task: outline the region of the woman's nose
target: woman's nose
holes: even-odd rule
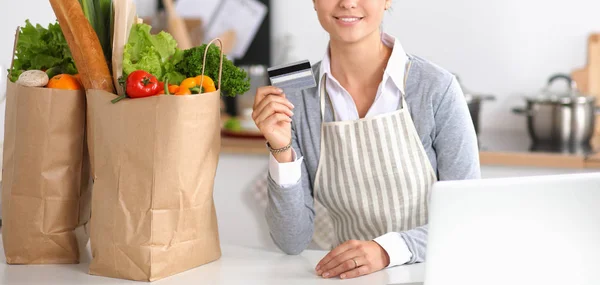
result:
[[[340,5],[341,8],[348,9],[352,9],[357,7],[357,0],[341,0],[339,5]]]

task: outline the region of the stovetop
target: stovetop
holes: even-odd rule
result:
[[[560,154],[586,157],[596,153],[598,149],[593,147],[592,144],[582,145],[559,146],[548,144],[544,144],[534,143],[530,138],[526,130],[482,130],[478,136],[480,151],[497,152],[508,152],[531,153],[545,153]]]

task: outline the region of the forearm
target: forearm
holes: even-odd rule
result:
[[[314,221],[314,211],[312,205],[312,199],[307,199],[301,182],[285,188],[279,185],[269,177],[268,188],[268,202],[265,214],[267,223],[270,229],[271,236],[276,245],[283,251],[288,254],[299,254],[308,246],[312,238]]]
[[[299,254],[307,247],[312,239],[315,212],[314,213],[312,192],[306,167],[303,163],[303,159],[301,150],[298,145],[293,132],[292,148],[289,152],[274,155],[270,155],[269,164],[268,187],[268,201],[265,214],[267,223],[270,229],[271,237],[276,245],[284,252],[288,254]],[[282,158],[281,155],[289,155],[290,157]]]

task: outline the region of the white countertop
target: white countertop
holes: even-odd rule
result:
[[[154,282],[160,284],[336,284],[381,284],[418,282],[424,280],[424,264],[390,268],[370,275],[351,280],[325,279],[315,276],[314,267],[327,252],[316,250],[308,250],[298,256],[286,256],[277,249],[268,234],[269,230],[264,217],[264,197],[258,198],[253,186],[254,179],[258,178],[267,168],[269,159],[262,156],[221,155],[215,185],[214,199],[217,212],[223,255],[221,259],[213,263]],[[128,281],[87,275],[88,260],[76,265],[19,266],[6,264],[3,250],[0,242],[0,284],[14,285],[45,284],[144,284]],[[541,170],[519,168],[498,170],[487,167],[486,177],[518,176],[526,174],[550,174]],[[235,179],[230,178],[232,173],[236,173]]]
[[[315,275],[314,268],[318,262],[327,252],[319,250],[307,250],[297,256],[287,256],[277,249],[268,234],[269,230],[264,217],[264,206],[258,201],[252,185],[256,177],[260,177],[262,172],[266,170],[268,159],[261,156],[253,156],[242,160],[238,156],[224,155],[220,160],[216,179],[214,196],[218,219],[223,256],[218,261],[151,283],[156,284],[278,284],[373,284],[406,283],[423,281],[424,275],[424,264],[394,267],[366,276],[351,280],[323,279]],[[89,255],[78,265],[7,265],[2,247],[0,242],[0,285],[59,284],[63,285],[96,284],[146,284],[138,282],[88,275]],[[231,173],[244,173],[235,179],[231,179]]]
[[[289,256],[272,249],[255,248],[248,246],[222,245],[222,257],[215,262],[153,282],[152,284],[260,284],[268,285],[273,284],[343,284],[347,285],[356,284],[373,284],[406,283],[422,281],[424,276],[424,264],[420,264],[390,268],[369,275],[347,280],[333,279],[326,279],[316,276],[313,268],[326,253],[326,251],[308,250],[297,256]],[[83,263],[71,265],[8,265],[5,260],[4,251],[0,247],[0,284],[14,285],[21,284],[59,284],[63,285],[96,284],[144,284],[139,282],[88,275],[89,256],[84,256]]]

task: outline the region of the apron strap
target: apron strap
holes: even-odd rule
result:
[[[403,81],[404,87],[402,92],[401,93],[401,108],[403,108],[408,105],[407,104],[405,98],[405,94],[407,85],[407,81],[410,68],[411,68],[412,62],[410,59],[411,58],[408,58],[408,62],[406,67]]]
[[[320,101],[321,116],[322,122],[325,122],[325,102],[326,88],[325,83],[326,85],[326,76],[322,76],[319,94],[321,103]]]

